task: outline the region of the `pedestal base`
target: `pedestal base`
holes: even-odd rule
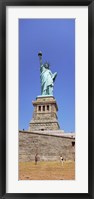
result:
[[[33,117],[29,125],[29,131],[33,131],[40,130],[42,131],[47,130],[56,130],[60,129],[58,122],[57,113],[58,109],[56,101],[54,97],[52,96],[38,96],[35,101],[32,102],[34,107],[34,110]]]

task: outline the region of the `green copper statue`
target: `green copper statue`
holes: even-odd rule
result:
[[[56,71],[53,75],[50,69],[49,68],[49,63],[47,62],[43,64],[42,61],[42,52],[39,52],[38,54],[40,62],[40,73],[41,87],[41,95],[53,95],[53,92],[54,82],[57,75],[57,73]]]

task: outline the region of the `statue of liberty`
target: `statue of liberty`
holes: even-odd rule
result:
[[[38,54],[40,62],[40,73],[41,87],[41,95],[53,95],[53,92],[54,82],[56,78],[57,74],[57,73],[56,71],[53,75],[50,69],[49,68],[49,63],[47,62],[43,64],[42,61],[42,52],[39,52]]]

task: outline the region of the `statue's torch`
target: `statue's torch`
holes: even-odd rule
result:
[[[42,57],[42,53],[41,50],[38,54],[39,57]]]

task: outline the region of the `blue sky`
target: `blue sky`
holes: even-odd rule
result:
[[[33,113],[33,108],[32,101],[36,99],[37,96],[41,94],[40,79],[40,68],[38,54],[39,51],[42,51],[43,55],[43,62],[48,61],[50,64],[50,68],[53,73],[56,72],[58,73],[55,83],[54,88],[54,96],[57,102],[58,106],[58,117],[60,128],[67,132],[75,132],[75,19],[19,19],[19,129],[23,129],[27,130]]]

